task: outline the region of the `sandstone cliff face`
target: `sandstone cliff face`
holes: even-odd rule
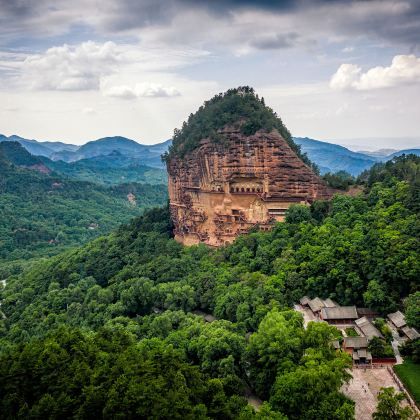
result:
[[[274,221],[282,221],[288,207],[294,203],[308,204],[317,199],[329,199],[332,193],[317,175],[299,159],[284,139],[275,131],[268,133],[260,131],[249,137],[242,135],[239,130],[226,128],[221,132],[225,142],[215,143],[207,139],[201,141],[200,146],[182,158],[173,157],[167,162],[171,216],[175,227],[175,239],[187,246],[203,242],[213,246],[219,246],[233,241],[236,236],[246,232],[255,225],[259,225],[261,229],[270,229]]]

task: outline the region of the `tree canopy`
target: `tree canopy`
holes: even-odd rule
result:
[[[336,328],[320,323],[311,323],[304,329],[302,316],[289,308],[303,295],[329,297],[341,304],[367,306],[384,313],[416,305],[420,274],[419,242],[420,218],[412,205],[411,180],[397,175],[364,187],[365,191],[358,196],[337,195],[329,202],[316,202],[304,211],[299,207],[291,209],[285,223],[277,223],[270,232],[256,231],[237,238],[233,244],[215,250],[204,246],[183,247],[173,239],[168,207],[153,209],[111,233],[60,255],[40,261],[25,272],[9,276],[5,287],[0,289],[0,418],[39,418],[50,412],[50,418],[76,417],[83,418],[159,418],[197,418],[347,419],[353,417],[354,405],[339,390],[348,379],[347,369],[352,363],[346,354],[335,351],[331,344],[338,334]],[[245,399],[250,395],[263,399],[261,411],[257,414]],[[387,349],[383,341],[374,344],[379,353]],[[411,161],[403,158],[395,164],[411,166]],[[206,314],[214,316],[207,322],[203,319]]]

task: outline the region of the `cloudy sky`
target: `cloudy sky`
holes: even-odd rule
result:
[[[343,0],[258,1],[242,0],[0,0],[0,133],[44,140],[58,140],[80,144],[102,136],[121,135],[149,144],[162,141],[208,98],[231,87],[251,85],[281,117],[294,135],[323,139],[365,150],[383,147],[406,148],[420,145],[420,0],[347,1]]]

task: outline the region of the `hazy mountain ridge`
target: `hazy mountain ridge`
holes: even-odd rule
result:
[[[369,168],[378,161],[378,159],[368,155],[352,151],[342,146],[307,138],[301,138],[295,137],[294,140],[309,157],[313,161],[317,164],[322,175],[328,172],[336,172],[343,170],[354,176]]]
[[[375,152],[354,152],[343,146],[309,138],[294,137],[294,142],[301,146],[303,152],[307,154],[309,158],[317,164],[322,175],[328,172],[337,172],[343,170],[354,176],[358,175],[365,170],[371,168],[375,163],[388,161],[397,156],[404,154],[413,154],[420,155],[420,147],[418,148],[399,150],[389,154],[384,153],[387,149],[382,149]]]
[[[97,158],[105,165],[109,164],[114,166],[125,167],[132,165],[140,165],[163,169],[164,165],[161,160],[161,155],[167,151],[172,143],[170,139],[154,145],[145,145],[121,136],[107,137],[91,141],[81,146],[67,144],[60,142],[39,142],[35,140],[30,140],[17,136],[6,137],[0,134],[0,141],[17,141],[25,147],[31,154],[47,157],[55,161],[61,160],[68,163],[77,162]],[[411,153],[420,155],[420,147],[396,151],[389,149],[383,149],[373,152],[354,152],[343,146],[306,137],[294,137],[293,140],[301,147],[302,151],[308,155],[309,159],[317,164],[322,174],[344,170],[355,176],[368,169],[375,163],[392,159],[393,157]],[[114,151],[120,154],[117,160]],[[388,150],[393,152],[387,155]],[[94,160],[89,162],[94,164]]]
[[[107,185],[115,185],[128,182],[148,183],[153,185],[158,184],[167,184],[167,178],[166,171],[162,168],[143,165],[137,159],[126,156],[118,151],[114,151],[108,155],[101,155],[79,160],[74,162],[66,162],[61,160],[55,161],[45,157],[40,158],[47,167],[55,171],[74,179],[94,182]]]
[[[382,158],[392,154],[398,151],[398,149],[384,148],[383,149],[379,149],[374,151],[358,150],[355,152],[360,153],[377,158]]]
[[[388,156],[386,160],[388,160],[398,156],[400,156],[403,154],[411,154],[420,155],[420,149],[416,148],[412,149],[406,149],[395,152]]]
[[[90,141],[80,146],[58,142],[45,142],[27,139],[14,135],[8,137],[0,134],[0,142],[9,141],[15,141],[19,143],[30,153],[37,156],[43,156],[55,161],[60,160],[67,162],[73,162],[98,156],[111,154],[112,152],[117,151],[124,155],[137,160],[137,163],[158,168],[163,168],[163,164],[161,160],[161,154],[167,150],[171,142],[170,140],[154,145],[147,145],[141,144],[134,140],[119,136],[101,138],[96,140]]]

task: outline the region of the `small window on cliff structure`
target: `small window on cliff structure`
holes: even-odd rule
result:
[[[246,192],[250,192],[250,188],[246,188]]]
[[[252,192],[254,193],[255,192],[255,188],[252,188]]]
[[[241,188],[241,192],[244,192],[245,191],[244,188]]]

